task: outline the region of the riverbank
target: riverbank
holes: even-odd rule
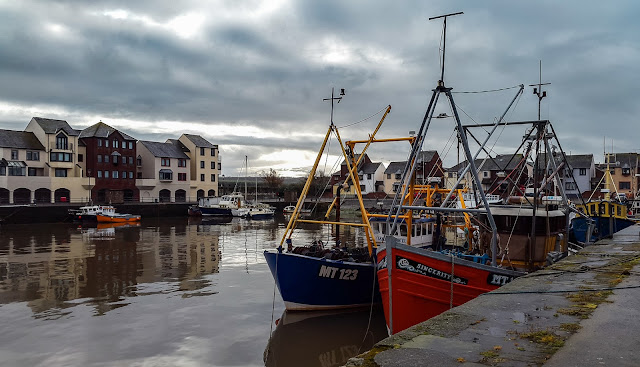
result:
[[[495,291],[483,295],[469,302],[379,342],[370,351],[349,360],[346,366],[473,366],[481,365],[524,366],[541,365],[557,367],[602,365],[617,366],[640,366],[640,356],[635,352],[640,345],[639,327],[640,297],[640,227],[636,225],[615,234],[613,239],[603,240],[545,269],[517,279]]]

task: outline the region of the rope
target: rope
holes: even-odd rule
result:
[[[386,106],[380,110],[372,115],[356,122],[351,123],[346,125],[340,126],[337,128],[341,129],[345,128],[358,124],[367,120],[379,114],[384,111],[389,107],[387,106]]]
[[[520,84],[515,86],[502,88],[489,90],[473,91],[462,91],[452,92],[450,93],[465,94],[474,94],[485,93],[502,91],[511,89],[520,88]]]

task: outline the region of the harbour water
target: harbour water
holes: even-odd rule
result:
[[[253,221],[238,219],[221,221],[186,218],[145,219],[139,226],[80,226],[73,224],[3,225],[0,232],[0,366],[263,366],[340,366],[350,357],[366,350],[386,336],[383,313],[378,308],[338,313],[286,313],[262,253],[277,246],[286,225],[283,218],[266,221]],[[296,233],[295,243],[304,243],[316,239],[330,240],[332,235],[328,228],[310,224]],[[354,229],[341,233],[342,243],[364,244],[363,235]]]

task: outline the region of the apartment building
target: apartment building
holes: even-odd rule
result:
[[[221,163],[219,159],[219,155],[218,146],[212,144],[201,136],[192,134],[182,134],[178,140],[186,147],[185,154],[189,157],[190,165],[190,183],[189,196],[193,198],[198,198],[206,196],[218,196],[218,183],[221,170]]]
[[[138,141],[137,145],[138,161],[138,173],[136,184],[140,191],[140,201],[153,201],[157,199],[161,202],[187,202],[187,195],[190,191],[190,170],[191,166],[189,157],[185,152],[186,147],[177,140],[168,139],[165,143],[146,141]]]

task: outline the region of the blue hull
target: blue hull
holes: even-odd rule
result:
[[[315,310],[348,308],[368,306],[373,302],[380,302],[380,296],[377,284],[376,269],[374,263],[359,263],[338,261],[312,257],[290,253],[280,253],[265,250],[264,254],[269,267],[278,287],[287,310]]]
[[[594,242],[603,238],[611,237],[615,233],[635,224],[634,221],[627,219],[604,217],[595,217],[591,218],[595,221],[595,226],[589,242]],[[586,235],[588,224],[585,217],[578,217],[573,219],[571,223],[573,235],[578,242],[585,243],[586,241]],[[613,231],[611,231],[610,220],[613,220]]]
[[[232,216],[231,209],[218,208],[206,207],[198,207],[201,212],[203,216]]]

